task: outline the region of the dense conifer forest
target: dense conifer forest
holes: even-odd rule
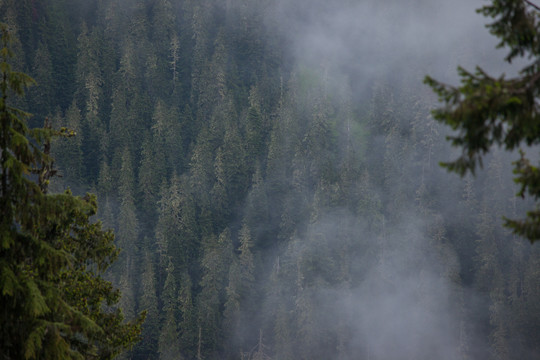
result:
[[[416,22],[440,11],[470,20],[474,7],[425,0],[403,1],[159,0],[0,0],[0,18],[13,31],[14,67],[29,74],[37,83],[15,105],[33,114],[28,125],[41,128],[46,117],[54,128],[69,127],[77,136],[53,139],[51,152],[60,176],[51,179],[49,192],[95,193],[98,200],[98,216],[105,228],[113,229],[121,253],[106,275],[123,293],[119,303],[128,320],[146,310],[140,341],[121,357],[135,359],[534,359],[540,357],[540,244],[532,245],[502,226],[502,216],[518,217],[531,207],[531,200],[517,198],[510,163],[518,157],[495,148],[485,159],[483,171],[460,178],[437,165],[457,154],[445,141],[448,131],[429,114],[438,101],[421,79],[430,71],[452,81],[456,66],[492,60],[494,44],[477,45],[483,35],[469,39],[450,26],[450,41],[441,43],[426,24],[441,26],[439,14],[429,23]],[[482,30],[481,16],[472,21]],[[430,53],[428,40],[439,49]],[[420,28],[412,31],[405,25],[413,23]]]

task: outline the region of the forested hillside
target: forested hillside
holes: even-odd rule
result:
[[[471,18],[460,5],[424,0],[410,1],[406,7],[398,0],[283,1],[279,0],[0,0],[0,20],[8,25],[15,36],[15,67],[28,73],[38,82],[16,106],[31,112],[30,126],[41,127],[48,116],[54,127],[74,129],[77,137],[56,139],[51,149],[61,176],[52,180],[51,191],[94,192],[98,198],[100,220],[115,232],[121,254],[107,276],[123,293],[120,303],[128,320],[147,310],[141,341],[124,358],[142,359],[536,359],[540,354],[540,249],[502,227],[502,217],[521,215],[532,203],[516,198],[511,169],[512,156],[494,149],[475,178],[451,175],[437,165],[454,154],[444,139],[447,132],[429,114],[438,102],[421,80],[431,70],[449,78],[459,62],[466,64],[490,60],[492,44],[478,45],[476,34],[469,39],[449,24],[449,41],[444,42],[428,26],[444,23],[442,16]]]

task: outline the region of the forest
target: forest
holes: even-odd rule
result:
[[[53,128],[70,128],[77,136],[53,138],[50,149],[60,176],[51,178],[49,193],[97,194],[97,216],[104,228],[113,230],[120,253],[105,275],[122,293],[118,303],[128,321],[146,313],[139,341],[118,358],[123,359],[219,359],[226,360],[369,359],[374,360],[535,359],[540,357],[540,247],[503,227],[503,217],[518,218],[535,205],[533,199],[516,197],[518,186],[513,182],[512,164],[520,155],[494,147],[484,158],[484,167],[461,178],[438,165],[460,154],[444,139],[452,131],[435,120],[430,111],[439,106],[435,93],[422,82],[426,74],[448,82],[458,82],[456,67],[482,65],[493,72],[515,73],[484,26],[486,19],[474,12],[483,1],[401,0],[0,0],[0,19],[13,34],[13,67],[30,75],[37,82],[14,105],[32,114],[28,126],[40,128],[48,118]],[[538,160],[538,148],[525,148],[531,158]]]

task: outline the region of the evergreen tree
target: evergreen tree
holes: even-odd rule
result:
[[[29,97],[31,100],[31,110],[37,115],[44,117],[49,115],[53,110],[51,107],[53,103],[52,98],[53,94],[52,65],[50,53],[46,45],[41,42],[35,54],[32,69],[32,74],[34,78],[39,86],[29,91]]]
[[[215,176],[216,180],[211,190],[210,195],[213,200],[212,205],[212,222],[216,230],[226,227],[231,214],[230,202],[228,188],[227,189],[228,184],[226,174],[226,166],[229,165],[224,158],[223,148],[221,146],[217,151],[214,167],[215,169]]]
[[[191,26],[191,30],[193,42],[193,54],[191,64],[191,92],[190,96],[192,104],[197,104],[197,117],[202,119],[207,118],[208,114],[200,112],[205,105],[204,101],[204,85],[203,74],[207,67],[208,58],[210,58],[210,47],[211,41],[209,32],[211,21],[209,0],[198,1],[193,7],[192,15],[189,19]]]
[[[252,229],[251,234],[253,243],[256,248],[263,247],[263,245],[270,236],[272,224],[270,219],[269,200],[266,189],[266,183],[263,181],[261,167],[258,162],[255,166],[255,171],[251,183],[251,188],[246,198],[246,204],[244,208],[244,220],[247,227]]]
[[[141,276],[140,300],[138,306],[142,310],[146,312],[146,319],[142,329],[141,337],[141,341],[134,350],[137,354],[141,354],[148,359],[158,359],[158,346],[159,324],[160,318],[159,316],[158,301],[156,289],[156,275],[154,269],[154,263],[152,256],[147,249],[143,262],[145,268]]]
[[[54,99],[63,111],[70,105],[76,84],[75,77],[75,68],[77,57],[76,50],[76,30],[73,25],[69,16],[69,12],[66,6],[60,2],[53,1],[44,6],[43,10],[47,19],[47,26],[42,28],[45,44],[46,42],[52,61],[52,75],[54,94]]]
[[[138,268],[140,264],[137,260],[138,252],[138,245],[139,230],[133,193],[134,189],[132,162],[128,149],[126,146],[122,154],[122,166],[120,170],[119,187],[119,191],[120,207],[118,215],[117,245],[123,250],[116,266],[117,283],[123,294],[120,302],[125,311],[128,318],[135,316],[136,303],[135,280]]]
[[[254,89],[251,90],[250,102],[253,104],[249,107],[245,126],[246,152],[250,155],[248,160],[254,161],[261,160],[265,147],[265,142],[267,134],[263,117],[259,104],[255,100],[257,91]]]
[[[178,76],[180,64],[180,45],[178,37],[176,34],[176,24],[177,18],[173,3],[169,0],[157,0],[152,7],[152,16],[150,20],[150,24],[151,32],[150,36],[154,50],[148,53],[153,54],[152,63],[155,67],[148,67],[149,92],[153,95],[163,98],[172,94],[180,84],[180,77]],[[150,65],[150,60],[146,62]]]
[[[162,100],[158,100],[155,107],[152,122],[153,148],[156,154],[154,159],[164,161],[164,164],[159,164],[156,170],[161,169],[165,170],[165,174],[170,176],[174,173],[179,173],[182,168],[183,159],[182,136],[180,129],[179,115],[177,109],[168,107]],[[161,179],[158,179],[161,183]]]
[[[180,81],[180,40],[177,34],[175,34],[171,37],[170,46],[170,53],[169,57],[170,61],[169,64],[172,74],[173,92],[176,93],[179,91]]]
[[[136,197],[140,202],[140,209],[143,210],[141,222],[144,223],[143,228],[148,229],[152,229],[157,221],[158,207],[158,203],[160,192],[160,187],[166,180],[163,157],[158,155],[152,145],[153,145],[151,136],[147,133],[141,146],[141,160],[139,165]]]
[[[229,275],[229,282],[226,291],[226,299],[223,312],[224,320],[224,334],[226,334],[228,345],[232,347],[232,351],[228,350],[230,355],[236,355],[238,352],[237,347],[244,348],[244,345],[250,345],[246,342],[246,338],[250,338],[249,327],[249,314],[254,310],[252,304],[250,304],[254,297],[253,293],[255,280],[254,275],[255,267],[252,250],[252,243],[250,231],[245,223],[241,229],[239,235],[240,244],[238,257],[234,258],[230,266]]]
[[[68,191],[62,194],[47,195],[49,179],[55,174],[49,152],[51,136],[65,135],[65,131],[56,132],[49,128],[29,130],[24,119],[28,114],[11,106],[7,101],[12,93],[21,95],[32,80],[24,74],[12,71],[9,62],[12,54],[10,47],[10,33],[2,23],[2,58],[0,64],[2,74],[0,110],[1,187],[0,198],[0,236],[2,243],[0,254],[0,270],[1,338],[0,355],[5,358],[31,359],[44,358],[100,358],[109,359],[137,340],[144,315],[129,324],[124,324],[121,310],[107,310],[104,305],[113,306],[118,302],[119,293],[100,276],[117,256],[112,233],[101,230],[101,224],[89,221],[96,211],[95,196],[75,197]],[[32,172],[38,174],[37,183],[26,174]],[[38,149],[42,144],[45,150]]]
[[[195,266],[199,253],[198,226],[194,201],[185,182],[179,177],[175,176],[171,181],[170,186],[165,186],[162,191],[162,196],[160,202],[160,210],[158,222],[156,226],[156,240],[157,240],[161,264],[165,269],[170,259],[174,266],[175,275],[178,279],[184,270],[192,271]]]
[[[104,83],[104,75],[101,68],[100,59],[105,55],[102,51],[102,46],[97,37],[97,32],[90,32],[84,22],[78,40],[78,54],[75,74],[76,78],[77,90],[74,96],[72,106],[80,109],[82,118],[80,127],[81,143],[84,153],[84,161],[86,170],[84,174],[85,178],[90,181],[95,181],[100,164],[107,152],[105,144],[106,133],[106,126],[103,120],[102,115],[105,105],[105,95],[103,91]]]
[[[181,275],[180,286],[178,294],[178,298],[180,310],[181,320],[178,324],[180,335],[180,346],[183,353],[188,357],[195,358],[196,354],[200,352],[199,346],[201,343],[201,326],[198,320],[197,310],[193,300],[194,296],[192,288],[193,286],[191,278],[188,272],[186,271]]]
[[[222,337],[221,327],[222,319],[222,315],[220,310],[224,302],[225,289],[227,284],[228,276],[227,270],[232,259],[232,241],[229,229],[225,229],[218,237],[214,236],[208,237],[204,243],[204,254],[202,260],[202,265],[203,275],[200,283],[201,289],[197,305],[199,325],[202,329],[201,339],[204,346],[205,353],[212,357],[216,357],[219,353]]]
[[[537,130],[538,116],[538,99],[540,88],[537,81],[540,76],[539,58],[540,51],[537,45],[540,37],[539,7],[529,0],[495,0],[479,9],[478,12],[495,20],[488,27],[492,34],[500,38],[499,47],[507,47],[509,51],[504,60],[510,63],[517,58],[524,58],[533,61],[520,71],[517,77],[506,79],[504,74],[497,78],[489,75],[478,66],[473,74],[459,66],[458,72],[462,80],[460,87],[447,86],[427,76],[424,81],[438,94],[440,101],[444,102],[444,107],[434,111],[435,118],[458,132],[449,138],[453,145],[462,148],[462,154],[454,161],[443,164],[450,170],[462,175],[469,171],[474,173],[477,166],[482,167],[482,158],[495,144],[509,151],[521,148],[522,144],[537,145],[540,141]],[[536,201],[540,196],[540,173],[522,151],[519,161],[514,162],[514,172],[521,187],[518,196],[530,195]],[[534,210],[529,211],[524,219],[507,220],[505,225],[513,229],[516,234],[523,236],[533,242],[540,238],[540,210],[537,206]]]
[[[369,77],[369,90],[359,67],[346,65],[331,54],[314,60],[310,52],[297,57],[288,50],[305,25],[314,24],[325,33],[335,14],[364,9],[390,16],[399,7],[368,0],[358,7],[348,0],[330,6],[313,3],[308,12],[290,2],[231,0],[0,0],[0,15],[14,31],[12,64],[30,71],[44,87],[31,89],[28,99],[9,97],[12,106],[51,116],[54,127],[72,129],[78,136],[50,139],[60,175],[49,187],[51,192],[71,185],[76,192],[95,187],[100,199],[99,218],[105,228],[114,228],[122,251],[105,276],[123,289],[122,303],[129,318],[144,308],[149,311],[142,342],[124,358],[198,359],[317,358],[335,359],[412,357],[426,360],[433,348],[453,346],[445,357],[526,359],[535,357],[540,349],[538,335],[540,321],[538,251],[495,227],[503,213],[515,219],[524,213],[520,201],[507,201],[514,197],[504,162],[485,160],[489,171],[463,183],[449,181],[435,163],[449,154],[437,121],[428,115],[427,96],[410,70]],[[93,282],[83,291],[69,271],[62,271],[62,297],[84,309],[84,300],[104,291],[106,283]],[[398,317],[384,318],[377,309],[404,296]],[[117,322],[110,332],[127,335],[113,309],[106,304],[101,309]],[[400,320],[426,312],[405,331],[397,331]],[[449,335],[431,341],[425,329],[443,329]],[[425,16],[433,6],[424,0],[413,1]],[[385,297],[369,311],[360,311],[367,302]],[[384,353],[372,340],[379,334],[384,341]],[[523,0],[497,2],[515,9]],[[44,143],[37,140],[28,141],[36,150]],[[302,21],[288,10],[298,8]],[[28,178],[40,181],[37,174],[29,173]],[[100,336],[114,342],[120,337]],[[300,28],[291,28],[291,18]]]
[[[273,326],[272,331],[274,339],[274,350],[277,358],[281,359],[292,360],[297,358],[296,334],[297,326],[295,312],[295,288],[297,271],[296,271],[293,258],[294,248],[297,242],[291,241],[288,246],[287,251],[283,257],[279,256],[276,259],[273,267],[267,292],[272,309],[269,315],[269,320]]]
[[[158,347],[159,358],[165,360],[173,359],[177,358],[180,351],[180,335],[178,327],[179,320],[178,316],[180,308],[178,298],[178,294],[176,280],[174,274],[174,266],[170,260],[166,270],[166,278],[161,298],[163,302],[162,311],[164,314],[161,323],[163,324],[159,334]]]
[[[225,167],[223,175],[227,193],[227,201],[233,206],[237,204],[246,194],[249,177],[247,162],[248,156],[238,129],[238,125],[234,122],[230,122],[226,127],[222,147],[222,160]],[[217,175],[218,182],[220,179]]]

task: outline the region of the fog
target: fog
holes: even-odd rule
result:
[[[90,190],[99,194],[101,221],[115,230],[117,243],[124,251],[108,275],[124,295],[121,304],[128,316],[150,309],[141,340],[126,358],[255,360],[254,348],[274,359],[400,360],[534,358],[540,321],[537,261],[530,245],[503,227],[503,216],[519,218],[534,202],[516,198],[511,165],[519,156],[493,148],[475,177],[450,174],[438,164],[458,157],[461,153],[444,138],[452,132],[432,118],[430,111],[441,104],[423,80],[428,75],[447,84],[459,85],[458,65],[472,72],[477,64],[494,76],[515,75],[527,60],[504,63],[506,49],[496,49],[497,41],[485,26],[490,21],[474,11],[489,1],[471,0],[103,0],[89,4],[83,0],[70,2],[71,11],[56,11],[65,1],[48,2],[11,0],[0,3],[21,12],[20,19],[31,8],[45,25],[21,26],[21,34],[36,44],[45,41],[53,55],[53,77],[66,103],[58,102],[54,125],[67,125],[69,103],[80,113],[80,143],[67,150],[66,142],[52,143],[62,177],[51,184],[51,190],[60,191],[69,186],[78,194]],[[26,58],[34,59],[32,42],[25,43]],[[538,149],[526,149],[536,162]],[[69,69],[59,61],[72,56]],[[72,164],[71,155],[76,155],[82,164]]]
[[[274,265],[299,274],[300,292],[287,294],[298,304],[305,295],[321,314],[311,327],[328,326],[314,331],[344,333],[338,346],[343,359],[438,359],[485,358],[490,352],[486,334],[476,335],[476,321],[467,318],[474,310],[471,304],[488,304],[488,296],[460,283],[461,264],[445,233],[444,224],[454,224],[454,220],[464,208],[459,190],[464,180],[437,167],[437,162],[454,159],[459,152],[444,143],[444,136],[450,132],[440,125],[434,125],[437,133],[436,141],[439,145],[433,156],[431,169],[424,175],[414,174],[417,184],[403,187],[405,201],[396,208],[400,214],[381,215],[383,229],[377,237],[368,228],[367,222],[343,209],[317,215],[308,225],[308,230],[278,255]],[[497,41],[484,26],[489,21],[474,11],[487,2],[479,1],[293,1],[281,0],[273,10],[282,31],[286,33],[295,69],[315,69],[336,102],[347,101],[339,97],[352,90],[352,102],[365,102],[381,85],[397,97],[405,93],[427,105],[423,115],[429,122],[429,108],[437,105],[431,90],[421,83],[425,75],[457,86],[459,80],[456,69],[458,65],[470,70],[479,65],[493,75],[516,74],[520,64],[509,65],[502,60],[506,54],[504,49],[496,50]],[[432,200],[441,207],[438,214],[423,211],[413,200],[421,182],[435,188],[436,198]],[[341,251],[349,252],[349,278],[329,280],[327,271],[340,271],[333,264],[332,256]],[[320,255],[326,265],[314,268],[322,271],[306,282],[302,268],[305,255],[312,257],[314,253]],[[371,138],[368,154],[384,153],[390,138]],[[381,185],[371,190],[383,204],[392,202],[386,187]],[[407,157],[392,165],[405,172],[415,168],[415,158]],[[508,190],[503,196],[510,196],[517,191],[509,177],[505,175],[503,187]],[[507,174],[512,157],[498,152]],[[329,356],[324,344],[313,344],[321,358]],[[302,308],[296,306],[297,316],[302,317]],[[394,217],[386,226],[384,216]],[[486,172],[480,172],[479,177],[484,178]],[[267,286],[276,287],[275,280]],[[492,226],[502,226],[500,221]],[[288,267],[282,263],[296,264]]]
[[[375,1],[341,1],[329,3],[322,1],[295,1],[279,0],[277,15],[282,28],[287,30],[291,49],[298,63],[330,69],[334,77],[339,74],[361,83],[377,78],[408,76],[412,73],[421,81],[427,73],[437,79],[455,83],[457,79],[456,68],[460,65],[472,71],[477,64],[496,74],[502,70],[511,73],[520,66],[509,66],[502,61],[505,54],[503,49],[495,50],[497,41],[484,26],[492,20],[476,13],[476,9],[488,3],[484,1]]]

